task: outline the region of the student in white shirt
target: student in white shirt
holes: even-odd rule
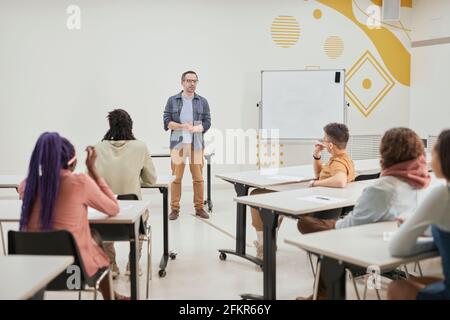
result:
[[[436,246],[442,258],[442,267],[445,280],[433,277],[411,277],[407,280],[398,280],[391,283],[388,289],[388,299],[399,300],[429,299],[436,300],[450,300],[450,129],[441,133],[436,144],[433,149],[432,158],[432,167],[436,177],[445,179],[447,183],[434,188],[428,196],[421,204],[416,212],[403,223],[392,239],[389,246],[390,253],[394,256],[403,257],[414,255],[431,250]],[[433,238],[425,239],[418,239],[424,235],[431,225]]]

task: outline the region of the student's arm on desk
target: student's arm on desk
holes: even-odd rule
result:
[[[336,174],[329,178],[321,180],[317,180],[314,182],[314,186],[317,187],[323,187],[340,188],[344,188],[347,184],[347,176],[345,172],[339,172],[336,173]]]
[[[355,205],[354,210],[342,219],[337,221],[335,227],[336,229],[340,229],[384,221],[389,217],[389,209],[392,197],[392,193],[388,192],[388,191],[376,186],[370,186],[365,189]]]
[[[418,208],[417,211],[410,216],[394,235],[389,245],[389,250],[392,256],[403,257],[413,255],[432,250],[434,246],[432,238],[426,240],[420,239],[429,226],[434,224],[438,225],[440,223],[447,213],[448,203],[448,192],[445,185],[434,188]]]
[[[99,177],[96,183],[90,176],[84,174],[80,174],[80,176],[84,181],[84,191],[85,203],[86,205],[106,214],[109,216],[115,216],[119,213],[120,209],[118,202],[115,196],[103,178]]]

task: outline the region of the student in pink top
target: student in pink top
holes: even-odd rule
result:
[[[101,239],[94,240],[89,226],[88,215],[88,206],[105,213],[109,216],[116,216],[119,211],[119,205],[114,195],[106,183],[99,175],[95,167],[96,153],[94,147],[88,147],[86,163],[89,175],[73,173],[77,162],[74,147],[69,141],[58,134],[46,132],[39,137],[32,154],[27,179],[21,183],[19,189],[20,197],[23,201],[20,224],[20,230],[27,231],[68,230],[75,238],[84,265],[89,276],[93,276],[101,268],[109,267],[109,260],[101,246]],[[112,296],[112,283],[110,277],[105,277],[99,286],[104,299],[127,299],[116,293]]]

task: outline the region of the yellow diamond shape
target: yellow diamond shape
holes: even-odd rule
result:
[[[371,113],[379,104],[383,99],[392,89],[396,85],[392,78],[370,52],[371,51],[366,51],[350,70],[347,75],[346,84],[346,96],[358,109],[367,118]],[[364,103],[361,98],[362,92],[361,90],[368,90],[372,88],[367,85],[370,78],[365,80],[364,86],[356,86],[350,83],[353,77],[359,73],[362,67],[367,64],[377,72],[380,78],[376,80],[384,81],[385,85],[380,90],[374,93],[375,97]],[[357,95],[359,90],[359,96]]]

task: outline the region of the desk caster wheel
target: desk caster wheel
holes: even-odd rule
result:
[[[220,252],[219,258],[220,260],[225,261],[227,257],[227,255],[226,254],[222,252],[221,254]]]
[[[162,269],[160,270],[159,271],[159,277],[163,278],[164,277],[166,276],[166,271]]]
[[[177,255],[176,253],[170,253],[169,256],[171,260],[175,260]]]

